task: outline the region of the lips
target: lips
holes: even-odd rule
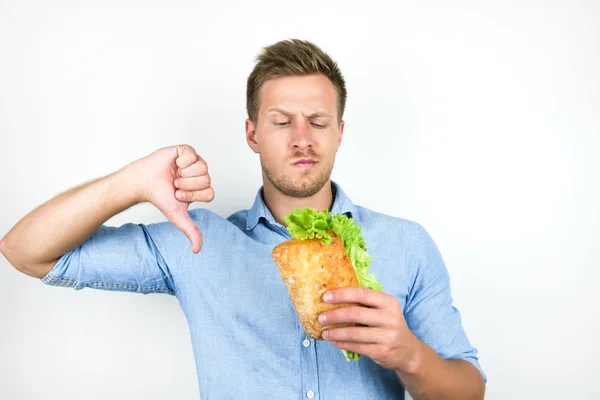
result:
[[[301,168],[309,168],[315,165],[316,163],[316,161],[312,159],[301,159],[293,163],[294,166]]]

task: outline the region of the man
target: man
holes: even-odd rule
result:
[[[458,311],[452,305],[448,274],[436,246],[425,230],[415,223],[377,213],[353,204],[330,178],[336,153],[343,138],[346,89],[340,70],[327,54],[310,42],[289,39],[264,48],[247,82],[246,142],[260,157],[264,183],[252,207],[223,219],[204,209],[187,210],[191,201],[210,202],[214,196],[207,165],[191,146],[184,145],[162,148],[112,174],[63,193],[25,216],[0,242],[0,250],[15,268],[50,285],[73,287],[176,295],[189,323],[202,399],[246,398],[403,399],[405,387],[415,399],[483,399],[485,377],[463,329]],[[290,238],[281,218],[291,210],[308,206],[350,216],[360,225],[370,253],[376,255],[370,269],[384,286],[385,293],[364,289],[338,289],[325,293],[323,300],[333,303],[357,303],[361,305],[333,310],[319,316],[322,324],[355,323],[359,326],[329,329],[323,341],[307,340],[271,255],[274,246]],[[140,202],[152,202],[170,222],[145,225],[129,223],[117,228],[103,225],[109,218]],[[339,348],[365,355],[357,362],[346,362]]]

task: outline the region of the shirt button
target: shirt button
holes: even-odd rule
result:
[[[310,345],[310,341],[308,339],[304,339],[304,341],[302,343],[304,347],[308,348]]]
[[[313,391],[311,390],[309,390],[306,394],[307,398],[312,399],[313,399],[315,395]]]

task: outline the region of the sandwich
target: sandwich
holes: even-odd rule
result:
[[[368,270],[372,256],[367,253],[365,242],[360,232],[360,226],[356,225],[353,219],[341,214],[332,215],[328,210],[320,211],[307,207],[303,209],[296,209],[283,217],[292,238],[280,244],[273,249],[272,256],[290,296],[293,305],[298,315],[300,322],[308,337],[322,341],[322,332],[326,329],[353,325],[355,324],[321,325],[317,319],[320,313],[338,308],[351,306],[355,304],[330,304],[323,302],[322,295],[329,290],[348,287],[362,287],[382,291],[383,287]],[[361,359],[359,354],[342,350],[348,361]]]

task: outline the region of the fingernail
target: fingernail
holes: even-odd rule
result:
[[[176,196],[177,196],[178,199],[183,199],[184,196],[182,192],[177,192]]]
[[[332,296],[330,292],[326,292],[323,296],[323,301],[326,302],[330,302],[332,298]]]
[[[323,339],[327,339],[329,335],[327,330],[326,330],[322,332],[322,335]]]
[[[323,313],[318,316],[318,322],[322,324],[325,322],[326,322],[326,317],[325,313]]]
[[[178,180],[175,180],[174,182],[174,186],[177,188],[179,188],[179,184]]]

